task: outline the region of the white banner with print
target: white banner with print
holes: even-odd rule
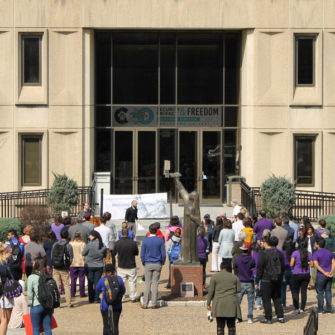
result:
[[[126,209],[131,206],[131,202],[136,199],[138,203],[138,219],[163,218],[167,218],[167,193],[155,193],[153,194],[127,195],[104,195],[103,211],[109,211],[112,215],[112,220],[125,220],[125,215]]]

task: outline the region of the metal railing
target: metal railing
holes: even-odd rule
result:
[[[335,193],[323,192],[308,191],[302,190],[295,190],[296,200],[295,204],[290,211],[294,218],[294,219],[299,220],[304,216],[308,216],[311,220],[315,221],[319,219],[320,216],[331,215],[335,215]],[[261,209],[262,205],[261,199],[260,188],[250,188],[246,183],[241,184],[242,204],[246,207],[251,214],[254,215]]]
[[[38,190],[15,192],[10,192],[0,193],[0,217],[5,218],[21,218],[23,209],[28,206],[37,206],[48,207],[47,199],[50,191],[50,189],[41,189],[43,190]],[[94,187],[90,186],[85,186],[81,187],[78,187],[79,193],[79,197],[78,204],[72,207],[69,216],[76,216],[81,211],[83,203],[87,202],[90,203],[92,207],[95,207]],[[50,213],[50,215],[54,215],[56,213]]]

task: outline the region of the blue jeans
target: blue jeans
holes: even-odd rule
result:
[[[286,292],[287,286],[288,284],[292,295],[292,271],[290,270],[285,270],[285,272],[283,278],[281,290],[281,302],[284,308],[285,306],[286,308]]]
[[[325,277],[324,276],[320,277],[316,276],[316,288],[317,294],[318,308],[318,312],[323,312],[324,308],[324,294],[326,298],[326,307],[325,311],[327,312],[331,312],[332,310],[332,294],[331,290],[332,286],[333,278]]]
[[[252,282],[241,282],[241,293],[238,293],[239,302],[241,303],[244,294],[247,294],[248,300],[248,318],[253,318],[253,311],[255,298],[254,297],[254,283]]]
[[[39,335],[40,333],[40,326],[42,322],[45,334],[46,335],[50,335],[52,334],[51,325],[51,317],[53,313],[53,309],[45,309],[40,305],[36,305],[38,306],[32,306],[30,311],[33,330],[33,335]]]
[[[103,267],[87,267],[88,290],[89,302],[98,302],[99,300],[99,295],[95,290],[97,284],[102,275],[103,271]]]

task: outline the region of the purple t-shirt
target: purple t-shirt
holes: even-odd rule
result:
[[[273,228],[273,223],[270,219],[266,218],[262,218],[260,221],[256,222],[256,223],[254,227],[254,231],[257,235],[257,240],[263,239],[262,238],[263,230],[268,229],[271,231]]]
[[[278,251],[283,255],[285,267],[285,271],[290,271],[291,269],[290,265],[289,265],[290,263],[287,258],[286,252],[280,249],[276,248],[274,248]]]
[[[319,236],[317,237],[321,237],[321,234],[324,232],[325,228],[321,228],[315,233]]]
[[[200,236],[197,237],[198,256],[199,259],[207,259],[207,254],[206,252],[208,241],[204,238]]]
[[[318,261],[319,266],[326,272],[330,272],[332,267],[332,263],[333,255],[329,250],[322,248],[320,248],[313,254],[311,259],[314,261]],[[317,277],[325,277],[321,272],[317,271]]]
[[[54,233],[55,233],[57,241],[58,240],[62,239],[61,238],[60,234],[62,230],[64,227],[63,223],[62,225],[61,223],[58,227],[55,223],[52,223],[51,228]]]
[[[257,273],[257,269],[259,254],[257,251],[253,250],[252,249],[251,255],[252,253],[252,257],[255,263],[255,268],[253,270],[253,275],[255,279]]]
[[[295,259],[295,263],[293,268],[292,269],[292,274],[296,275],[299,274],[308,274],[310,273],[310,269],[308,265],[307,268],[308,269],[302,269],[301,265],[301,261],[300,252],[301,251],[297,250],[292,253],[291,258],[293,258]],[[312,253],[308,252],[308,263],[311,259],[311,254]]]

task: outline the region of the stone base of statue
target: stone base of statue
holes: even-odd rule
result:
[[[194,286],[194,294],[198,296],[203,296],[203,267],[200,263],[178,264],[171,264],[171,295],[181,296],[181,288],[180,283],[188,283],[192,282]]]

